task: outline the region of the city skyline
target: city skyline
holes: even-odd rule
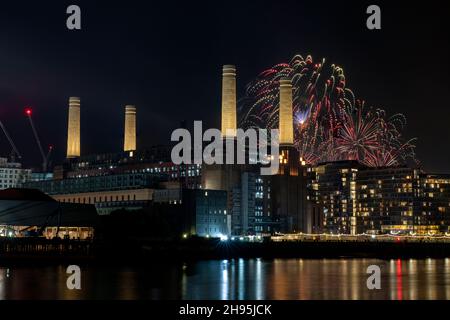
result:
[[[184,318],[256,317],[287,318],[298,313],[349,317],[342,307],[377,300],[395,301],[408,300],[450,300],[450,138],[448,91],[450,84],[450,46],[447,29],[450,11],[445,1],[432,0],[422,5],[405,1],[361,0],[308,2],[301,0],[144,1],[112,2],[108,0],[40,0],[3,3],[0,14],[0,127],[0,300],[53,300],[64,303],[63,316],[78,300],[101,301],[113,300],[119,311],[101,304],[102,312],[129,313],[124,304],[143,308],[149,317]],[[78,318],[86,316],[86,309],[74,307]],[[42,310],[57,310],[46,302]],[[45,314],[33,306],[32,314]]]
[[[408,24],[409,19],[419,15],[417,8],[380,4],[383,9],[383,29],[372,33],[365,28],[365,4],[349,5],[347,19],[340,22],[341,31],[321,27],[317,20],[326,19],[337,21],[341,9],[331,6],[323,10],[319,17],[315,5],[262,3],[258,8],[249,4],[237,6],[208,7],[197,4],[185,7],[181,4],[170,12],[160,4],[149,7],[139,4],[124,10],[114,5],[93,5],[79,1],[82,12],[82,31],[68,31],[65,27],[65,4],[56,5],[30,6],[19,12],[25,18],[20,28],[16,26],[18,7],[10,4],[3,12],[2,21],[15,21],[10,25],[4,26],[0,32],[9,32],[11,43],[2,53],[4,60],[10,62],[1,75],[4,85],[0,89],[1,117],[23,154],[25,164],[37,166],[40,161],[38,148],[32,141],[32,135],[22,111],[28,105],[34,107],[34,117],[44,145],[55,144],[56,162],[63,159],[66,145],[67,103],[68,96],[80,96],[82,105],[82,154],[119,151],[123,142],[123,107],[128,104],[136,105],[139,113],[137,125],[138,145],[140,149],[156,144],[167,144],[172,130],[178,127],[181,119],[190,124],[195,120],[202,120],[210,127],[219,127],[220,111],[220,66],[232,62],[238,68],[237,97],[242,98],[246,84],[255,78],[259,72],[279,62],[288,61],[295,53],[310,54],[341,66],[346,70],[350,87],[370,105],[384,108],[389,114],[404,113],[408,120],[407,137],[418,137],[417,156],[428,171],[448,172],[450,156],[445,148],[445,139],[438,139],[449,135],[444,127],[446,117],[445,98],[447,60],[435,58],[442,66],[437,69],[424,62],[420,64],[410,63],[431,49],[434,57],[446,56],[448,45],[444,42],[434,42],[428,37],[427,31],[439,36],[440,19],[431,19],[426,10],[420,12],[426,19]],[[0,142],[0,152],[5,156],[9,154],[9,145],[3,138]],[[401,46],[396,45],[398,35],[409,29],[408,35]],[[161,18],[154,14],[147,20],[140,11],[162,13]],[[227,14],[233,15],[234,23],[227,28]],[[400,17],[406,24],[394,25],[393,21]],[[119,19],[117,24],[103,24],[110,19]],[[189,19],[189,13],[196,11],[198,19]],[[340,31],[350,39],[336,38]],[[105,125],[100,128],[95,127],[100,118]],[[252,31],[249,37],[247,33],[241,34],[240,30]],[[207,23],[211,27],[206,30],[201,26]],[[431,116],[436,125],[430,126]],[[361,51],[369,46],[371,52]],[[191,38],[183,39],[190,32]],[[385,50],[390,43],[392,50]],[[286,10],[291,6],[298,10]]]

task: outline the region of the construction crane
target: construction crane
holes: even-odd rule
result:
[[[24,111],[28,119],[30,124],[41,155],[42,159],[42,166],[43,172],[47,172],[47,169],[49,160],[53,147],[51,146],[50,145],[49,150],[47,154],[45,154],[43,148],[33,121],[32,118],[32,112],[33,114],[32,108],[28,107],[26,107]]]
[[[48,146],[48,151],[46,156],[47,164],[47,168],[50,165],[51,166],[50,158],[53,150],[53,146],[51,145]]]
[[[15,162],[16,155],[20,160],[22,158],[11,137],[10,136],[3,123],[0,120],[0,126],[3,132],[12,148],[11,155],[11,161],[14,162]]]

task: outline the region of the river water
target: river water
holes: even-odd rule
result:
[[[450,299],[450,259],[396,260],[356,259],[319,259],[315,260],[301,259],[233,259],[229,260],[213,260],[185,263],[168,263],[156,262],[150,267],[134,268],[122,268],[103,266],[81,266],[81,290],[68,290],[66,283],[67,279],[66,266],[36,267],[0,266],[0,299],[278,299],[345,299],[376,299],[399,300],[422,299]],[[367,268],[371,265],[378,265],[381,271],[381,289],[369,290],[367,286]]]

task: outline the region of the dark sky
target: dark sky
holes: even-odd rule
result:
[[[366,28],[366,7],[373,2],[359,1],[171,1],[40,1],[2,2],[0,9],[0,118],[8,128],[28,165],[38,165],[40,158],[30,128],[22,112],[24,105],[34,106],[34,119],[44,145],[55,144],[57,160],[63,158],[66,146],[67,106],[69,96],[80,96],[82,105],[82,153],[120,151],[122,144],[124,104],[135,104],[138,109],[138,142],[140,147],[169,142],[171,132],[184,119],[189,123],[202,119],[207,127],[218,127],[220,122],[221,65],[234,63],[238,69],[238,88],[241,96],[245,85],[261,71],[277,63],[289,61],[294,54],[312,54],[316,61],[324,56],[328,62],[344,67],[348,86],[370,105],[384,108],[389,114],[404,113],[408,120],[407,137],[418,137],[417,154],[426,170],[450,172],[450,107],[449,103],[450,73],[450,50],[448,28],[450,13],[447,2],[376,1],[382,12],[382,30],[371,31]],[[69,31],[66,27],[66,7],[77,3],[82,9],[82,31]],[[0,156],[9,154],[10,149],[4,137],[0,134]]]

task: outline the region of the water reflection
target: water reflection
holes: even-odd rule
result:
[[[151,267],[139,268],[111,268],[103,266],[91,267],[82,267],[82,290],[68,290],[66,286],[67,275],[63,266],[30,268],[26,267],[0,267],[0,299],[219,299],[223,300],[230,299],[342,299],[346,300],[375,299],[407,300],[414,299],[450,299],[450,259],[401,260],[351,259],[275,259],[271,260],[257,259],[232,259],[173,264],[155,265]],[[366,285],[368,275],[366,271],[369,265],[378,265],[381,270],[381,290],[369,290]]]
[[[418,283],[417,260],[410,259],[408,262],[407,266],[408,270],[407,272],[408,278],[409,294],[408,299],[413,300],[419,299],[418,298],[418,288],[417,290]]]
[[[198,277],[204,277],[216,262],[212,261],[200,262],[196,264],[197,275],[183,275],[184,292],[197,292],[196,298],[203,299],[298,299],[302,300],[315,299],[339,299],[348,300],[371,299],[409,300],[420,299],[448,299],[450,295],[450,260],[402,260],[398,259],[388,260],[365,259],[307,260],[302,259],[246,260],[241,259],[237,260],[232,259],[221,261],[220,273],[208,273],[210,287],[207,294],[200,294]],[[369,290],[365,284],[369,275],[366,271],[369,265],[378,265],[381,270],[381,290]],[[188,299],[193,297],[188,295],[182,297]]]

